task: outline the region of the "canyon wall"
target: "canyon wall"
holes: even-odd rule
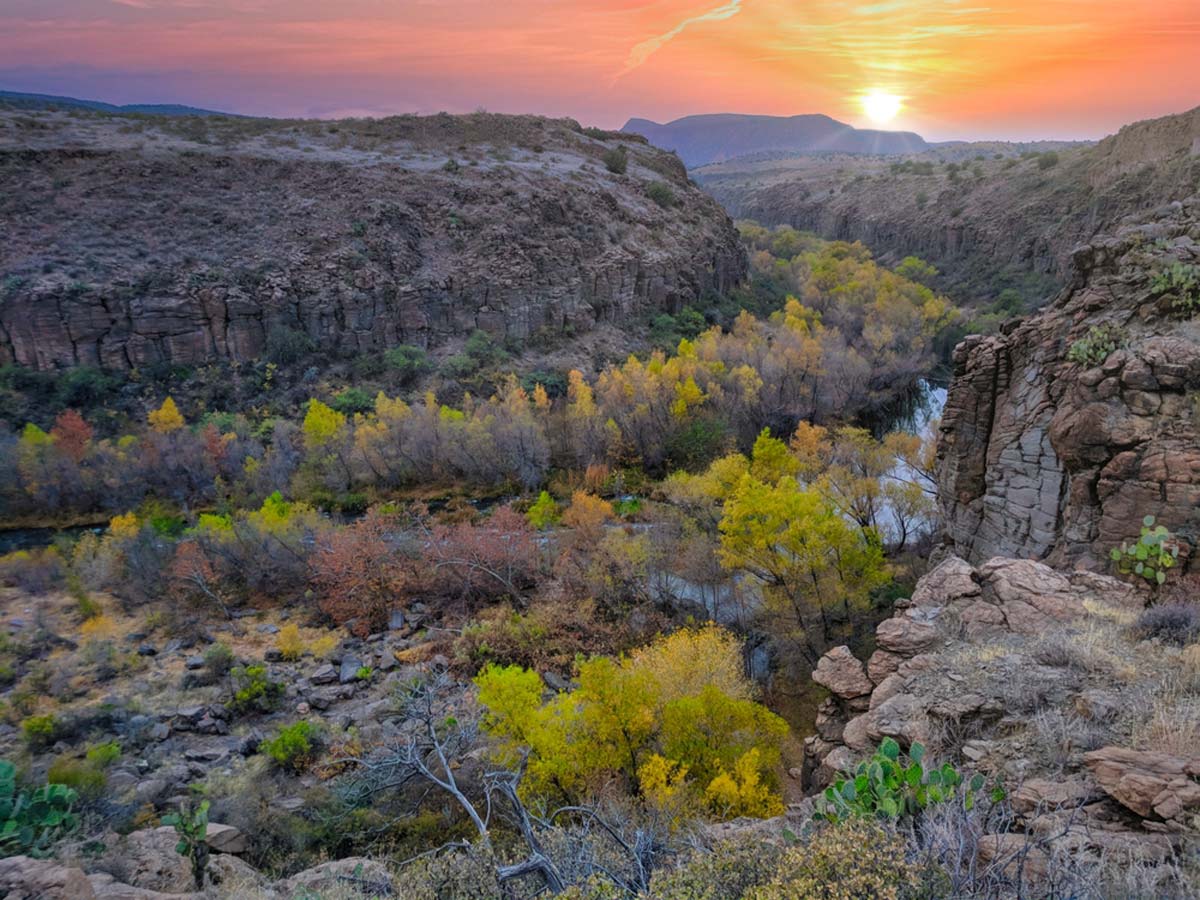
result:
[[[968,337],[954,352],[954,375],[941,425],[939,452],[939,499],[950,544],[958,555],[975,562],[998,556],[1044,559],[1055,564],[1101,566],[1111,548],[1138,536],[1144,515],[1153,515],[1168,528],[1193,537],[1200,518],[1200,317],[1200,286],[1165,288],[1158,278],[1173,269],[1200,274],[1200,228],[1200,195],[1167,205],[1119,228],[1114,235],[1079,246],[1072,255],[1070,284],[1044,311],[1002,327],[1000,335]],[[1113,351],[1082,363],[1068,359],[1072,347],[1094,335],[1099,327],[1115,336]]]
[[[85,365],[130,369],[155,363],[194,364],[218,358],[241,361],[261,355],[274,334],[299,334],[324,354],[344,356],[403,343],[428,346],[480,328],[509,341],[577,334],[604,322],[621,324],[652,310],[673,311],[731,287],[745,275],[745,258],[731,221],[714,201],[690,184],[678,159],[633,136],[583,129],[571,121],[489,115],[414,117],[334,123],[204,119],[128,119],[112,115],[0,113],[0,215],[7,229],[0,251],[0,362],[42,368]],[[604,154],[624,153],[624,172],[610,172]]]

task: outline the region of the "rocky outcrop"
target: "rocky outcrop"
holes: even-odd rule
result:
[[[954,351],[955,369],[941,425],[939,452],[939,500],[953,551],[974,562],[998,555],[1044,558],[1052,563],[1096,565],[1115,545],[1137,536],[1145,515],[1186,536],[1196,526],[1200,490],[1200,319],[1175,307],[1179,293],[1155,288],[1155,277],[1174,266],[1200,266],[1200,196],[1171,204],[1120,229],[1114,236],[1079,247],[1073,257],[1074,276],[1070,286],[1043,312],[1005,327],[999,335],[970,337]],[[1068,354],[1096,328],[1109,329],[1120,348],[1086,362],[1071,361]]]
[[[673,311],[738,283],[747,265],[735,229],[718,205],[689,182],[679,159],[632,136],[581,129],[574,121],[492,115],[399,117],[378,122],[302,123],[166,119],[131,123],[119,117],[88,119],[85,127],[58,113],[43,113],[44,129],[0,128],[0,215],[6,226],[0,252],[0,360],[38,368],[84,365],[129,369],[159,363],[196,364],[218,359],[241,361],[261,356],[278,334],[336,357],[407,343],[428,346],[481,329],[513,343],[577,334],[651,310]],[[610,173],[603,157],[625,147],[626,171]]]
[[[866,667],[876,685],[864,702],[852,655],[842,646],[821,659],[816,680],[833,692],[819,710],[815,734],[806,739],[805,786],[816,790],[872,753],[885,736],[907,747],[920,740],[928,757],[994,778],[1006,789],[1011,828],[971,839],[979,863],[1009,874],[1039,877],[1052,869],[1060,855],[1075,865],[1083,858],[1158,864],[1173,857],[1185,832],[1193,832],[1200,803],[1200,756],[1112,745],[1089,749],[1098,736],[1118,737],[1117,720],[1138,715],[1150,683],[1127,662],[1119,664],[1097,652],[1129,639],[1118,630],[1101,634],[1096,623],[1129,622],[1145,604],[1145,596],[1117,579],[1082,571],[1062,573],[1036,561],[996,558],[977,568],[952,555],[919,581],[911,599],[897,603],[897,612],[878,631],[890,635],[888,648],[877,649]],[[1129,644],[1129,660],[1163,653]],[[1043,734],[1041,723],[1075,723]]]

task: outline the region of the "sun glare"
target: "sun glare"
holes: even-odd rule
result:
[[[873,123],[884,124],[893,120],[902,108],[902,99],[894,94],[880,90],[870,90],[861,96],[860,101],[866,115]]]

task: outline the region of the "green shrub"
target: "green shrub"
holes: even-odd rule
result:
[[[554,525],[559,519],[560,512],[559,505],[547,491],[542,490],[537,499],[529,508],[526,513],[527,520],[535,529],[542,530]]]
[[[745,896],[749,900],[826,900],[832,898],[874,898],[878,900],[897,900],[922,896],[920,869],[907,859],[907,844],[903,837],[872,821],[856,820],[817,830],[807,842],[790,847],[778,861],[776,874],[766,885],[749,891]]]
[[[617,147],[607,150],[603,155],[602,159],[608,171],[614,174],[625,174],[628,166],[628,151],[624,145],[618,145]]]
[[[22,730],[24,738],[31,749],[43,749],[54,743],[61,729],[58,719],[52,714],[31,716],[22,723]]]
[[[374,397],[361,387],[350,387],[340,392],[333,397],[329,405],[334,409],[348,416],[358,413],[370,412],[374,407]]]
[[[1190,317],[1200,311],[1200,266],[1176,263],[1155,275],[1151,283],[1151,290],[1155,295],[1173,294],[1172,308],[1176,313]]]
[[[1157,587],[1164,584],[1167,578],[1167,571],[1177,564],[1180,547],[1179,540],[1165,526],[1156,525],[1154,516],[1145,516],[1139,539],[1133,544],[1123,541],[1120,547],[1110,550],[1110,557],[1119,573],[1137,575]]]
[[[119,743],[114,740],[94,745],[87,750],[86,757],[88,762],[102,769],[110,766],[121,757],[121,748]]]
[[[61,757],[53,762],[47,771],[47,781],[51,784],[61,785],[71,788],[81,796],[89,800],[94,800],[102,796],[108,780],[103,770],[90,761]]]
[[[939,768],[925,769],[923,765],[924,747],[918,742],[913,743],[908,754],[908,764],[903,763],[899,744],[891,738],[885,738],[872,758],[859,764],[853,774],[837,778],[818,800],[816,818],[834,822],[857,817],[875,817],[891,819],[917,815],[928,807],[959,797],[963,783],[962,776],[948,763]],[[982,775],[974,775],[960,794],[967,809],[973,807],[975,795],[985,786]],[[993,793],[994,800],[999,800],[1003,794],[997,787]]]
[[[214,680],[224,677],[233,668],[234,656],[230,648],[225,643],[213,643],[205,652],[203,656],[205,667],[209,674]]]
[[[281,728],[275,737],[263,742],[261,749],[280,768],[296,773],[305,770],[315,759],[318,746],[319,732],[312,724],[303,720]]]
[[[676,198],[672,189],[665,182],[655,181],[650,183],[647,189],[647,197],[663,209],[667,209],[673,207],[676,203]]]
[[[410,345],[399,345],[386,351],[383,355],[383,359],[389,369],[397,375],[402,383],[409,383],[430,369],[430,364],[426,352],[421,348]]]
[[[1085,337],[1072,343],[1067,355],[1068,360],[1090,368],[1102,364],[1108,356],[1126,344],[1127,337],[1124,329],[1112,322],[1090,327]]]
[[[1037,156],[1037,165],[1040,170],[1047,170],[1055,166],[1059,163],[1059,158],[1057,153],[1053,151],[1047,151]]]
[[[288,364],[296,362],[314,352],[316,346],[312,339],[304,332],[281,325],[276,325],[269,331],[266,342],[266,355],[273,362],[280,364]]]
[[[652,900],[720,900],[743,897],[752,889],[763,885],[776,875],[782,848],[753,836],[719,843],[709,852],[695,852],[677,867],[660,869],[654,873],[649,893]]]
[[[237,667],[231,670],[234,688],[233,697],[230,704],[234,711],[243,714],[256,711],[268,712],[275,707],[284,690],[284,684],[269,679],[265,666],[255,666]]]
[[[0,760],[0,856],[25,855],[43,857],[48,855],[55,841],[78,828],[78,819],[72,810],[78,796],[72,788],[59,784],[48,784],[29,791],[18,789],[15,766],[7,760]]]

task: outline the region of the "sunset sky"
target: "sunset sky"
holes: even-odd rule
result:
[[[664,121],[703,111],[792,114],[818,111],[865,126],[863,95],[899,97],[903,105],[889,127],[915,130],[931,138],[1098,137],[1124,123],[1200,105],[1200,0],[631,0],[0,0],[0,89],[69,94],[114,102],[177,102],[254,114],[297,116],[374,115],[407,112],[490,110],[572,116],[586,123],[616,128],[632,115]]]

